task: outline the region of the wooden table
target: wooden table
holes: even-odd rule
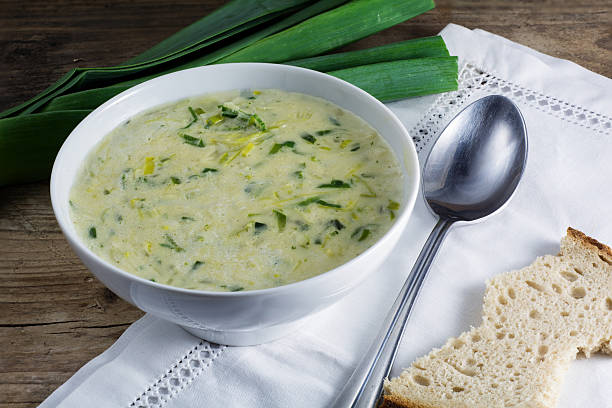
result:
[[[60,231],[51,208],[47,182],[0,188],[0,407],[28,407],[37,405],[84,364],[109,347],[131,323],[142,316],[142,312],[118,298],[95,279],[70,249]],[[98,2],[81,0],[30,1],[0,0],[0,111],[27,99],[45,88],[75,66],[110,66],[126,60],[211,11],[223,1],[107,0]],[[551,55],[571,60],[608,77],[612,77],[612,3],[589,0],[535,2],[531,1],[499,1],[439,0],[435,10],[347,47],[357,49],[405,39],[436,34],[449,22],[493,32]]]

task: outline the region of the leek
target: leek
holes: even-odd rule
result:
[[[406,59],[450,56],[443,39],[439,36],[434,36],[398,42],[368,49],[332,54],[285,62],[287,64],[324,72],[348,68],[362,65]]]
[[[322,53],[346,44],[405,20],[433,8],[432,0],[414,0],[397,4],[383,0],[358,0],[310,18],[297,25],[249,45],[253,41],[263,37],[262,33],[255,34],[210,54],[161,73],[162,74],[193,67],[226,62],[282,62],[314,69],[330,67],[330,69],[347,68],[362,64],[372,63],[386,60],[385,54],[395,58],[402,55],[409,57],[425,54],[424,48],[428,45],[432,46],[434,54],[449,55],[440,37],[433,37],[419,41],[395,43],[363,52],[358,51],[342,53],[306,60],[289,61],[297,58]],[[95,108],[108,99],[137,84],[158,76],[156,74],[109,87],[83,91],[57,97],[42,111]],[[266,35],[278,31],[291,23],[298,22],[332,5],[320,1],[277,24],[264,30]],[[341,32],[337,29],[342,25],[345,18],[354,18],[351,30],[344,27]],[[340,64],[344,57],[347,62],[345,66]],[[381,13],[380,20],[377,16],[377,10]],[[335,5],[343,2],[336,0]]]
[[[80,109],[94,109],[109,99],[130,88],[130,85],[119,85],[82,91],[56,97],[40,111],[47,112]]]
[[[279,233],[283,231],[286,225],[286,220],[287,218],[285,214],[280,211],[276,210],[272,210],[275,215],[277,220],[278,229]]]
[[[177,252],[183,252],[184,248],[180,247],[175,241],[169,234],[165,234],[164,237],[166,241],[162,243],[160,243],[160,246],[173,250]]]
[[[29,182],[49,177],[54,159],[65,138],[80,121],[92,111],[88,110],[72,110],[37,114],[0,120],[0,152],[2,152],[2,160],[0,160],[0,186],[10,184]]]
[[[359,242],[364,240],[370,235],[371,231],[368,229],[363,227],[359,227],[351,236],[351,238],[357,239]]]
[[[338,219],[333,219],[328,222],[327,225],[328,228],[333,228],[338,231],[339,231],[345,228],[345,225],[341,223]]]
[[[277,34],[272,35],[254,44],[217,61],[217,63],[244,62],[248,61],[271,62],[280,62],[317,55],[357,40],[409,19],[434,8],[433,0],[392,1],[384,0],[354,0],[344,5],[314,17]]]
[[[315,202],[318,204],[325,207],[338,208],[342,208],[341,205],[337,204],[330,203],[320,199]]]
[[[316,138],[312,135],[308,133],[302,133],[300,137],[307,142],[311,144],[313,144],[316,142]]]
[[[284,11],[295,11],[296,7],[303,6],[306,0],[264,0],[255,3],[235,1],[231,2],[147,51],[124,64],[116,67],[88,68],[77,68],[72,70],[54,84],[38,95],[22,104],[0,113],[0,118],[30,113],[35,111],[55,97],[66,93],[70,90],[81,90],[98,86],[103,82],[113,81],[135,75],[145,70],[154,68],[163,63],[167,63],[211,45],[255,26],[269,21],[272,17],[277,16]],[[167,52],[166,56],[160,58],[163,52]],[[217,19],[221,14],[224,19]]]
[[[180,137],[182,137],[185,143],[193,146],[202,148],[205,147],[205,144],[201,138],[197,138],[186,134],[181,134]]]
[[[254,222],[254,234],[259,234],[264,231],[267,230],[267,224],[259,222]]]
[[[230,2],[189,26],[183,29],[125,63],[130,65],[159,59],[194,46],[192,38],[202,42],[231,29],[242,28],[246,22],[253,21],[270,14],[276,13],[308,2],[308,0],[279,1],[275,0],[260,0],[256,2],[234,0]]]
[[[286,141],[282,143],[276,143],[274,144],[269,152],[270,155],[275,154],[280,151],[283,147],[294,148],[295,146],[295,142],[291,141]]]
[[[448,51],[441,37],[437,36],[394,43],[379,47],[363,50],[339,53],[299,60],[288,61],[287,64],[325,72],[381,62],[394,61],[394,60],[437,56],[441,57],[448,56]],[[136,84],[136,81],[123,85],[118,85],[73,93],[57,97],[41,110],[48,111],[78,109],[94,109],[109,99]],[[335,118],[330,118],[330,122],[337,126],[341,126]]]
[[[458,84],[457,80],[458,70],[457,57],[431,57],[378,63],[329,72],[330,75],[337,77],[353,84],[369,93],[378,99],[384,101],[391,101],[411,97],[457,90]]]
[[[29,111],[41,108],[45,111],[72,109],[71,106],[82,106],[93,98],[93,102],[89,102],[89,106],[97,106],[113,96],[137,84],[161,75],[189,68],[211,64],[268,36],[292,26],[309,18],[346,2],[348,0],[321,0],[307,7],[268,27],[204,56],[180,65],[169,68],[158,63],[160,71],[154,74],[141,77],[113,85],[112,89],[106,88],[98,94],[97,89],[92,92],[86,92],[76,97],[77,101],[70,98],[75,92],[74,88],[78,81],[68,82],[67,78],[62,78],[65,84],[61,89],[56,91],[51,95],[29,107]],[[54,104],[55,99],[61,98],[69,89],[73,92],[65,96],[69,99],[61,102]],[[45,105],[49,103],[56,106],[45,109]],[[0,114],[0,118],[10,110]],[[199,49],[192,49],[191,51],[202,51]]]
[[[349,184],[337,179],[332,179],[330,183],[327,183],[318,185],[318,188],[348,188],[352,187]]]

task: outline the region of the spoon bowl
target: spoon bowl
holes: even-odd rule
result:
[[[471,221],[484,218],[500,210],[514,192],[521,178],[527,158],[527,134],[523,118],[519,110],[507,97],[492,95],[483,98],[468,106],[444,129],[427,157],[423,171],[423,195],[430,208],[436,215],[454,220]]]
[[[461,111],[448,125],[439,136],[427,158],[423,170],[423,196],[428,206],[439,219],[429,236],[397,298],[387,316],[379,334],[334,403],[334,408],[372,408],[376,403],[382,391],[382,379],[388,376],[406,323],[426,275],[445,236],[454,222],[471,222],[484,219],[499,211],[506,205],[516,189],[526,166],[528,145],[526,127],[520,111],[512,101],[503,96],[493,95],[478,100]]]

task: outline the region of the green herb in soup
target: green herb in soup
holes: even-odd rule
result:
[[[151,281],[185,288],[221,291],[240,291],[273,287],[299,281],[333,269],[361,253],[374,243],[390,228],[400,207],[402,183],[399,165],[385,141],[360,118],[324,100],[306,95],[275,90],[233,91],[202,96],[158,108],[132,118],[106,136],[87,158],[71,191],[71,217],[84,242],[95,252],[124,270]]]

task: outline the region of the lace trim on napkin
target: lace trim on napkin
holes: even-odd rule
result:
[[[478,68],[474,64],[465,63],[459,71],[459,90],[441,95],[423,117],[410,131],[419,154],[423,154],[452,117],[469,103],[487,94],[501,94],[515,101],[529,106],[563,120],[600,133],[609,133],[612,129],[612,118],[540,93],[505,80]],[[226,347],[202,341],[191,349],[138,397],[128,406],[132,408],[161,408],[172,398],[178,394],[203,372]]]
[[[487,94],[500,94],[508,97],[514,101],[531,107],[566,121],[600,133],[609,133],[612,129],[612,118],[540,93],[505,80],[478,68],[473,64],[468,62],[463,65],[459,73],[459,90],[442,94],[423,117],[410,131],[419,154],[424,151],[446,125],[460,110],[471,102]]]
[[[159,408],[164,406],[168,401],[179,393],[186,387],[212,363],[226,347],[202,340],[193,347],[178,361],[163,374],[128,406],[131,408]]]

